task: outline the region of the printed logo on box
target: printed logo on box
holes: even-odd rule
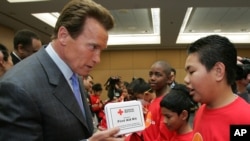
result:
[[[119,135],[120,134],[124,134],[132,132],[140,131],[144,129],[145,127],[144,119],[142,109],[141,103],[136,101],[127,101],[129,102],[113,103],[107,104],[105,107],[105,111],[107,119],[108,127],[109,128],[117,127],[117,125],[120,129]]]

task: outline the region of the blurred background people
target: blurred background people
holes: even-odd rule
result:
[[[13,66],[13,63],[10,55],[9,54],[7,47],[2,44],[0,44],[0,77],[8,70]]]
[[[16,64],[25,58],[31,55],[36,52],[42,47],[42,43],[38,35],[32,31],[26,29],[22,29],[22,30],[17,31],[15,35],[13,40],[14,48],[13,52],[11,52],[12,62],[13,60],[14,65]]]
[[[83,77],[83,81],[84,87],[87,93],[90,94],[92,93],[92,87],[94,83],[93,78],[94,80],[93,75],[92,77],[89,73],[88,75]]]
[[[104,105],[100,97],[100,96],[102,93],[102,85],[99,83],[97,83],[93,85],[92,88],[92,94],[90,96],[90,100],[91,108],[98,120],[98,124],[100,122],[105,115],[103,111],[104,109]]]
[[[123,83],[120,76],[111,76],[111,78],[110,76],[104,85],[106,90],[107,90],[107,94],[108,98],[109,99],[105,100],[105,103],[114,102],[119,102],[119,98],[121,97],[123,91],[122,88]]]
[[[170,78],[171,76],[170,80],[171,78],[171,82],[169,84],[170,88],[173,88],[177,83],[175,79],[176,79],[176,72],[175,68],[172,67],[171,70]]]
[[[241,58],[239,59],[238,60],[237,65],[236,78],[234,90],[236,93],[238,95],[248,102],[249,104],[250,102],[250,94],[247,88],[248,84],[249,86],[250,78],[250,59],[246,58]]]

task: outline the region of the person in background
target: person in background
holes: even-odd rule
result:
[[[11,52],[12,62],[13,60],[14,65],[16,64],[25,58],[31,55],[36,52],[42,47],[42,43],[38,35],[32,31],[31,31],[27,29],[24,29],[17,31],[15,35],[13,40],[14,48],[13,52]]]
[[[105,90],[107,90],[107,92],[108,100],[107,98],[104,102],[104,108],[106,104],[111,103],[122,102],[120,101],[119,101],[123,91],[122,89],[122,85],[123,81],[122,83],[121,78],[120,76],[112,76],[108,78],[104,85],[105,86]],[[103,116],[102,120],[99,122],[98,129],[102,131],[106,130],[108,129],[106,116]]]
[[[142,131],[142,135],[145,141],[163,140],[165,139],[167,140],[172,134],[172,132],[168,130],[165,126],[163,122],[163,117],[161,113],[160,104],[160,102],[165,95],[170,91],[170,88],[168,84],[171,82],[170,78],[171,66],[166,62],[161,60],[153,63],[149,71],[149,83],[156,96],[152,101],[149,106],[145,121],[146,121],[146,128]]]
[[[128,88],[129,82],[125,81],[124,80],[121,84],[123,85],[120,86],[122,91],[120,98],[119,96],[119,101],[122,102],[131,100],[130,99],[130,97],[128,92]]]
[[[171,70],[171,82],[169,84],[171,89],[172,88],[178,83],[175,81],[176,77],[176,72],[175,68],[172,67]]]
[[[236,49],[232,43],[225,37],[217,35],[210,35],[199,39],[190,45],[187,50],[188,54],[185,64],[186,75],[184,81],[186,85],[190,92],[190,94],[193,98],[193,100],[202,104],[197,111],[194,118],[194,123],[193,127],[194,132],[193,141],[213,141],[230,141],[230,125],[236,124],[237,125],[246,124],[250,124],[250,105],[244,100],[233,93],[231,86],[235,82],[236,72],[237,53]]]
[[[86,94],[86,99],[89,105],[90,109],[92,113],[93,118],[95,123],[97,124],[97,117],[95,117],[95,115],[92,109],[92,107],[90,101],[90,96],[92,93],[92,87],[94,83],[93,80],[93,76],[90,75],[90,74],[86,74],[88,75],[86,76],[81,77],[83,78],[83,82],[84,90],[85,90],[84,94]]]
[[[84,93],[82,81],[79,76],[87,76],[96,64],[100,62],[100,55],[103,50],[107,48],[108,35],[108,31],[114,27],[114,20],[110,12],[105,8],[91,0],[71,0],[64,6],[56,23],[52,37],[52,41],[45,47],[42,47],[39,51],[15,65],[13,68],[7,71],[0,81],[0,141],[16,140],[33,141],[37,140],[42,141],[80,141],[121,141],[125,139],[114,137],[121,130],[117,127],[103,131],[93,133],[93,125],[92,116]]]
[[[236,83],[235,81],[236,85],[236,90],[235,90],[237,95],[241,97],[249,103],[250,103],[250,94],[247,89],[247,85],[248,85],[250,81],[249,82],[250,78],[250,64],[237,64]]]
[[[94,80],[93,75],[92,77],[89,73],[87,76],[83,77],[83,81],[84,87],[87,93],[90,94],[92,93],[92,87],[94,84],[93,78]]]
[[[108,78],[104,85],[106,90],[107,90],[107,94],[108,98],[109,99],[105,100],[105,104],[109,103],[110,102],[119,102],[120,99],[119,98],[121,97],[122,93],[122,86],[121,88],[122,81],[120,76],[112,76]]]
[[[95,114],[97,116],[98,122],[98,124],[105,115],[103,111],[104,109],[104,105],[101,99],[100,100],[100,96],[102,92],[102,89],[103,91],[101,84],[99,83],[97,83],[92,86],[92,90],[93,90],[91,95],[90,96],[90,101],[92,110]]]
[[[236,94],[244,99],[249,103],[250,103],[250,93],[247,88],[248,84],[249,86],[250,78],[250,59],[248,58],[243,58],[239,56],[237,56],[237,66],[236,77],[235,86],[233,88]]]
[[[4,75],[6,71],[8,71],[13,65],[13,63],[10,55],[9,54],[7,47],[2,44],[0,44],[0,77]]]
[[[195,102],[193,101],[191,95],[190,97],[189,92],[185,85],[181,84],[177,84],[172,88],[168,94],[164,96],[160,103],[161,108],[161,112],[164,117],[164,122],[166,126],[169,130],[174,131],[174,135],[171,137],[169,141],[191,141],[193,136],[193,130],[190,124],[189,125],[189,120],[191,109],[196,106]]]
[[[146,116],[148,112],[148,109],[152,100],[155,98],[155,95],[152,90],[149,83],[147,83],[144,79],[139,77],[139,78],[134,79],[131,83],[132,86],[133,84],[133,95],[136,99],[136,100],[141,102],[143,109],[144,116]]]

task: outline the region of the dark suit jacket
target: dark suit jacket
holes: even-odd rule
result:
[[[92,135],[93,131],[93,125],[91,113],[86,100],[86,94],[82,94],[83,101],[87,118],[85,121],[83,116],[72,91],[62,73],[47,53],[43,47],[38,52],[17,64],[2,77],[0,81],[0,141],[11,141],[9,140],[17,141],[19,140],[24,141],[77,141],[82,139],[86,139]],[[81,90],[83,92],[82,87]]]
[[[10,54],[12,58],[12,61],[14,65],[21,61],[21,60],[14,55],[12,51]]]

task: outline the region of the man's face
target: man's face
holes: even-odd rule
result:
[[[65,27],[60,27],[59,32],[60,36],[59,39],[63,47],[60,51],[61,56],[62,58],[65,62],[72,70],[74,72],[82,76],[86,76],[93,68],[96,64],[100,62],[100,55],[102,50],[106,48],[107,44],[108,36],[108,34],[104,27],[96,20],[92,18],[87,18],[85,22],[84,28],[82,33],[75,39],[72,38]]]
[[[36,52],[42,47],[42,43],[41,40],[40,40],[33,38],[32,41],[32,45],[24,47],[19,48],[23,51],[22,52],[20,55],[20,58],[23,59],[31,55]]]
[[[83,79],[84,86],[86,90],[90,92],[92,88],[93,84],[93,80],[92,77],[88,76],[87,78]]]
[[[185,65],[186,75],[184,79],[184,81],[190,91],[190,93],[193,97],[193,99],[197,102],[205,102],[205,103],[209,102],[215,93],[213,92],[213,88],[214,90],[216,86],[214,86],[216,83],[212,74],[213,74],[212,71],[208,72],[203,64],[200,63],[198,54],[197,53],[193,53],[189,55],[188,54]]]

